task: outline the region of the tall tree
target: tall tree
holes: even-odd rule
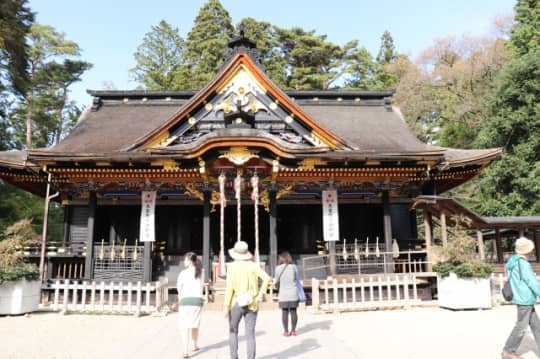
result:
[[[502,146],[505,151],[500,160],[489,167],[484,176],[481,188],[482,212],[492,215],[530,215],[540,213],[540,136],[540,106],[540,32],[538,28],[540,21],[540,2],[527,0],[519,0],[516,6],[516,25],[512,32],[510,42],[514,55],[497,78],[497,88],[493,95],[489,97],[488,106],[491,117],[480,134],[478,143],[487,147]]]
[[[241,20],[236,26],[237,32],[244,30],[246,36],[256,43],[257,48],[260,53],[260,58],[265,69],[265,73],[270,77],[275,84],[281,88],[286,88],[287,74],[285,70],[287,61],[282,54],[278,36],[278,28],[268,22],[262,21],[258,21],[249,17]]]
[[[393,37],[389,31],[385,31],[381,37],[381,43],[379,51],[377,55],[376,60],[378,64],[383,65],[388,64],[394,61],[396,55]]]
[[[233,35],[233,27],[231,23],[231,17],[218,0],[209,0],[200,10],[195,20],[194,25],[188,35],[186,41],[186,49],[184,59],[189,66],[189,81],[187,85],[193,89],[197,89],[202,87],[215,75],[219,67],[223,62],[223,55],[227,45]],[[182,68],[182,74],[187,72]]]
[[[52,26],[37,24],[33,24],[30,30],[29,39],[30,39],[29,66],[29,88],[27,92],[26,99],[27,104],[26,109],[26,148],[32,148],[32,127],[34,119],[34,97],[36,88],[41,85],[36,81],[40,77],[39,73],[50,58],[54,57],[71,56],[79,56],[81,51],[75,42],[66,39],[64,34],[56,31]]]
[[[314,30],[308,31],[296,27],[289,30],[285,29],[279,29],[278,34],[284,58],[288,59],[288,65],[287,69],[288,75],[287,87],[299,90],[321,89],[326,90],[330,88],[345,72],[344,62],[347,56],[354,49],[356,42],[352,41],[346,44],[342,47],[331,42],[326,39],[326,35],[317,35]]]
[[[396,53],[393,37],[389,31],[385,31],[381,37],[381,44],[376,58],[377,66],[376,72],[374,78],[372,90],[381,90],[395,88],[399,79],[398,75],[391,71],[391,65],[397,60],[399,56],[404,56]]]
[[[51,99],[51,106],[56,118],[56,128],[54,132],[54,143],[58,144],[65,129],[69,129],[72,125],[73,119],[73,111],[78,112],[74,108],[74,104],[70,104],[68,100],[68,95],[69,87],[74,83],[81,81],[82,74],[93,66],[89,63],[84,61],[66,59],[63,63],[58,63],[54,61],[47,63],[39,73],[42,78],[41,83],[46,84],[47,92],[45,95]]]
[[[371,90],[374,86],[374,79],[377,69],[377,64],[373,59],[371,53],[364,47],[359,47],[358,41],[355,41],[353,49],[345,58],[347,64],[345,72],[349,75],[345,83],[345,87],[348,88],[362,90]]]
[[[5,0],[0,3],[0,91],[10,87],[18,94],[24,94],[27,84],[28,79],[27,68],[28,46],[26,40],[27,35],[33,22],[33,14],[27,6],[27,0]],[[5,83],[6,79],[9,83]]]
[[[152,26],[150,31],[146,34],[141,45],[137,49],[134,55],[136,62],[136,66],[130,71],[134,79],[143,85],[145,89],[152,90],[170,90],[177,89],[175,82],[175,75],[179,67],[183,65],[183,59],[185,48],[184,41],[180,35],[178,28],[174,28],[164,20],[161,20],[158,25]]]

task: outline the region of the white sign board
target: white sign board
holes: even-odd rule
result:
[[[323,190],[322,193],[323,224],[323,235],[324,241],[339,241],[339,224],[338,207],[338,203],[337,190]]]
[[[140,242],[151,242],[155,241],[155,213],[156,191],[142,191],[142,205],[141,209],[140,232]]]

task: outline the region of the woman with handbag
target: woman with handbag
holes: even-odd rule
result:
[[[197,344],[203,300],[204,274],[202,268],[201,262],[193,252],[188,252],[184,258],[184,264],[185,268],[179,275],[177,281],[177,285],[179,305],[179,325],[181,332],[181,339],[183,347],[183,357],[188,359],[189,355],[190,341],[192,341],[193,347],[193,353],[199,350]]]
[[[540,284],[528,260],[534,249],[534,242],[524,237],[516,239],[515,246],[515,250],[516,254],[509,259],[506,265],[509,280],[512,290],[512,303],[517,305],[517,321],[504,347],[502,354],[502,359],[518,359],[523,358],[515,353],[519,347],[528,326],[530,326],[539,350],[540,348],[540,321],[535,310],[535,305],[540,294]]]
[[[256,263],[251,260],[252,256],[248,249],[247,243],[243,241],[238,241],[233,248],[229,250],[229,254],[235,261],[228,264],[224,305],[225,316],[229,319],[229,344],[231,359],[238,359],[238,330],[240,321],[243,317],[245,321],[245,331],[247,346],[247,354],[248,359],[255,359],[256,352],[255,333],[255,328],[258,310],[258,302],[261,301],[270,281],[270,276]],[[263,281],[259,290],[259,279]]]
[[[284,337],[297,336],[296,329],[298,319],[297,312],[297,308],[300,300],[298,286],[299,280],[298,271],[296,265],[292,263],[292,259],[290,253],[284,250],[279,256],[279,264],[276,268],[274,281],[274,285],[278,288],[279,292],[278,297],[279,306],[282,311],[282,322],[284,330],[283,335]],[[289,333],[289,315],[291,319],[291,330]]]

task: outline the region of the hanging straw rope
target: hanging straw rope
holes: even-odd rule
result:
[[[259,264],[260,261],[259,256],[259,228],[258,223],[259,225],[258,214],[258,200],[259,192],[258,188],[259,184],[259,179],[256,174],[251,178],[252,192],[251,197],[254,202],[254,219],[255,241],[255,247],[254,254],[256,263]]]
[[[222,277],[226,275],[226,271],[224,249],[224,219],[226,202],[225,189],[226,176],[222,173],[218,178],[220,197],[220,249],[218,261],[218,276]]]
[[[240,174],[240,171],[238,169],[237,176],[234,181],[235,195],[235,197],[237,201],[237,241],[241,241],[241,190],[242,178]]]

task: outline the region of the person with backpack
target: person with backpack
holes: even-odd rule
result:
[[[512,303],[517,305],[517,321],[511,333],[506,342],[501,355],[503,359],[518,359],[523,358],[516,353],[525,334],[527,327],[530,326],[538,348],[540,349],[540,321],[536,312],[535,307],[537,299],[540,295],[540,284],[528,260],[534,249],[534,243],[530,240],[524,237],[519,237],[515,243],[515,254],[507,262],[506,267],[511,288],[512,288]]]

